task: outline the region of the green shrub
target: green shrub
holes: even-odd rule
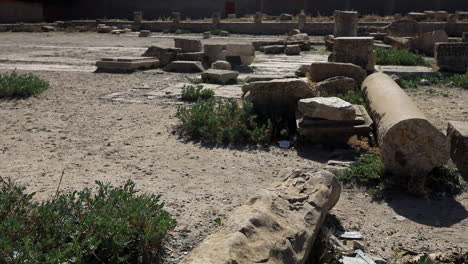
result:
[[[367,105],[362,92],[359,90],[355,91],[351,91],[345,94],[339,94],[335,95],[335,96],[352,104],[361,105],[366,106]]]
[[[461,180],[461,175],[457,168],[450,166],[438,166],[430,173],[427,184],[429,189],[433,192],[440,193],[458,194],[463,192],[466,188],[465,184]]]
[[[166,236],[167,231],[175,225],[175,221],[171,217],[163,208],[164,204],[159,201],[160,197],[155,195],[141,194],[137,195],[134,183],[130,180],[120,187],[113,187],[108,184],[97,182],[98,187],[96,191],[89,189],[67,194],[59,194],[48,200],[40,203],[33,200],[34,194],[25,194],[25,188],[6,181],[2,182],[0,192],[0,263],[139,263],[159,257],[163,250],[163,240]]]
[[[40,93],[49,88],[49,83],[46,81],[35,75],[30,73],[26,74],[19,74],[15,71],[10,73],[0,74],[0,98],[13,97],[26,97]]]
[[[457,87],[461,88],[468,89],[468,73],[464,74],[451,74],[436,73],[432,74],[428,74],[410,75],[402,77],[398,80],[399,85],[403,88],[415,88],[419,86],[442,85],[446,85],[452,87]]]
[[[210,31],[212,35],[221,35],[219,34],[223,31],[219,29],[215,29]]]
[[[184,85],[182,89],[181,99],[184,101],[193,102],[195,102],[199,100],[206,100],[210,99],[214,97],[214,91],[210,89],[204,89],[203,85],[195,85],[197,86],[189,85]]]
[[[391,65],[414,66],[431,66],[421,55],[415,54],[406,50],[402,50],[383,48],[378,47],[376,50],[376,64],[381,65]]]
[[[190,107],[180,106],[177,111],[177,116],[181,121],[180,131],[194,139],[198,139],[219,144],[224,143],[240,143],[265,144],[271,142],[273,128],[270,121],[264,122],[260,122],[258,117],[255,114],[251,103],[247,101],[241,106],[234,100],[230,99],[225,101],[217,101],[213,100],[203,101],[198,101]]]
[[[367,187],[373,187],[378,186],[381,182],[384,170],[384,166],[381,160],[379,155],[371,154],[367,154],[361,156],[357,161],[350,166],[350,168],[340,175],[340,180],[344,183],[354,183],[360,186]]]

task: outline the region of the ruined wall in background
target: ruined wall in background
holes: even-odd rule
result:
[[[133,20],[133,11],[143,11],[145,19],[153,20],[164,17],[169,18],[172,12],[181,12],[183,18],[187,17],[196,18],[211,18],[213,12],[220,12],[224,17],[226,8],[226,2],[233,2],[238,16],[253,14],[258,11],[271,15],[277,15],[284,13],[297,14],[304,8],[309,15],[324,15],[329,16],[333,14],[334,10],[355,10],[362,14],[373,14],[386,15],[398,13],[404,14],[413,11],[436,10],[445,10],[450,12],[461,11],[468,11],[468,0],[325,0],[200,0],[69,0],[57,1],[35,0],[0,0],[0,22],[30,22],[81,19],[112,18]],[[41,1],[46,3],[41,5]]]
[[[15,0],[0,0],[0,23],[23,22],[39,22],[44,21],[43,4],[35,2],[26,2]]]

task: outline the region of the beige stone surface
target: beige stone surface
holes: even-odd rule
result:
[[[239,73],[235,71],[226,70],[214,69],[210,69],[202,73],[202,79],[204,82],[213,83],[225,84],[233,82],[235,82],[237,78],[239,75]]]
[[[318,82],[334,77],[339,76],[343,76],[353,78],[359,85],[363,82],[367,75],[363,69],[356,65],[349,63],[320,62],[315,62],[310,65],[309,76],[310,80],[314,82]]]
[[[352,78],[347,77],[343,76],[336,76],[338,77],[333,77],[317,83],[315,87],[317,91],[321,96],[325,95],[329,95],[346,94],[357,89],[357,85],[356,81]]]
[[[449,158],[449,145],[447,139],[444,134],[431,124],[409,96],[405,93],[391,77],[382,73],[376,73],[369,76],[362,85],[362,90],[366,97],[371,110],[371,114],[377,127],[377,137],[382,159],[387,169],[402,177],[409,176],[412,187],[421,189],[409,190],[418,193],[423,192],[426,175],[436,166],[445,164]]]
[[[175,38],[174,40],[176,49],[177,48],[179,48],[183,51],[181,52],[198,52],[202,51],[202,47],[203,48],[200,40],[195,39],[181,38]]]
[[[374,68],[376,61],[374,50],[374,41],[372,37],[339,37],[333,39],[333,51],[329,61],[345,63],[352,63],[361,67],[367,71],[374,71]]]
[[[341,99],[336,97],[317,97],[313,98],[308,98],[299,100],[298,105],[298,109],[303,115],[311,118],[315,118],[338,121],[350,121],[355,120],[356,116],[356,111],[352,104]]]
[[[327,213],[338,202],[341,190],[341,186],[336,178],[332,173],[325,171],[311,172],[306,170],[302,171],[298,170],[286,176],[284,181],[276,184],[270,188],[261,191],[256,195],[248,200],[247,203],[235,210],[225,222],[222,228],[206,239],[183,260],[180,264],[231,264],[235,263],[242,264],[246,263],[293,264],[304,264],[312,250],[312,247]]]

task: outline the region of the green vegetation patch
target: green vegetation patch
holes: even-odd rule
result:
[[[199,100],[207,100],[213,98],[215,94],[213,90],[204,88],[203,85],[195,85],[197,86],[191,85],[184,85],[182,89],[181,99],[184,101],[191,102],[195,102]]]
[[[219,144],[235,144],[239,143],[258,144],[268,144],[272,141],[273,126],[270,121],[262,122],[254,112],[252,103],[244,100],[242,105],[233,99],[228,100],[212,100],[204,101],[200,100],[190,106],[180,106],[177,111],[177,117],[181,120],[180,131],[191,138]]]
[[[459,74],[437,73],[432,74],[424,74],[403,76],[398,80],[398,84],[403,88],[416,88],[420,86],[444,85],[451,87],[456,87],[461,88],[468,89],[468,73],[464,74]]]
[[[413,66],[425,66],[429,67],[430,65],[424,58],[423,56],[410,52],[407,50],[400,50],[389,48],[382,48],[378,47],[375,49],[376,53],[376,65],[390,65]]]
[[[50,87],[48,81],[42,79],[36,75],[30,73],[26,74],[20,74],[15,71],[8,73],[0,74],[0,98],[23,98],[38,94],[44,91]]]
[[[85,189],[81,191],[64,194],[59,194],[43,202],[34,201],[34,193],[30,194],[25,193],[25,188],[0,178],[0,263],[139,263],[157,259],[163,251],[163,242],[167,233],[175,224],[169,213],[162,209],[164,205],[160,200],[160,196],[147,194],[137,194],[134,183],[130,180],[120,187],[116,187],[100,182],[96,182],[98,186],[97,190]]]
[[[394,175],[386,171],[379,154],[364,154],[344,172],[338,177],[342,183],[366,188],[371,196],[375,199],[383,199],[388,194],[394,191],[407,191],[408,179],[399,175]],[[466,188],[465,184],[461,180],[461,176],[457,169],[449,166],[438,166],[432,171],[427,180],[426,187],[430,194],[443,193],[447,193],[453,195],[463,192]]]

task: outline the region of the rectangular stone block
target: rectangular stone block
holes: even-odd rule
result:
[[[462,73],[466,73],[468,69],[468,42],[461,42],[459,43],[437,43],[435,50],[435,58],[438,66],[441,71],[458,72]]]
[[[374,43],[374,39],[371,37],[340,37],[334,39],[333,48],[333,52],[330,58],[332,62],[351,63],[357,65],[367,71],[374,71],[375,64]]]
[[[176,49],[177,48],[179,48],[183,51],[181,52],[201,52],[202,50],[202,45],[200,40],[191,39],[179,38],[175,38],[174,40]]]
[[[342,121],[331,123],[326,120],[313,123],[309,121],[304,122],[303,116],[298,112],[296,115],[297,131],[300,135],[305,137],[307,141],[314,143],[318,143],[334,145],[346,144],[350,137],[355,135],[365,137],[369,136],[373,129],[373,122],[369,115],[364,107],[360,105],[354,106],[359,109],[360,116],[357,116],[355,121],[356,123],[361,122],[361,124],[349,124],[353,121],[342,122]],[[365,122],[362,124],[362,119]]]
[[[111,58],[104,58],[97,62],[96,65],[98,67],[97,72],[123,73],[129,72],[133,72],[137,70],[143,70],[155,68],[159,67],[159,60],[155,58],[151,57],[115,57]]]

